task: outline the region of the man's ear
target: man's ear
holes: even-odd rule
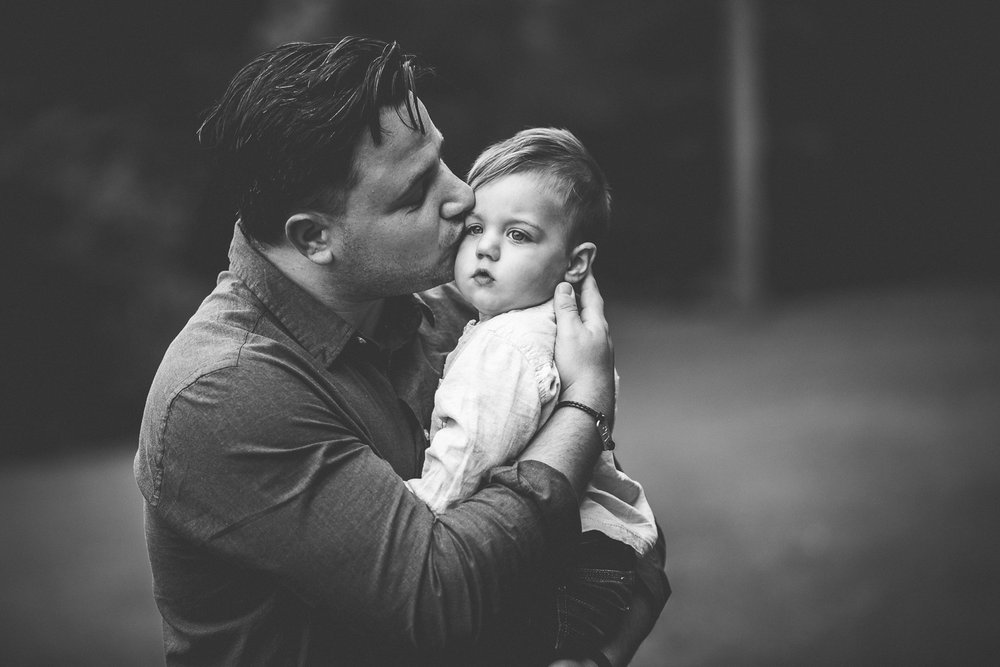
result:
[[[293,214],[285,223],[285,235],[293,247],[306,258],[318,264],[330,264],[334,259],[334,245],[338,229],[338,223],[330,217],[311,212]]]
[[[596,256],[596,245],[591,242],[584,242],[575,247],[570,254],[570,264],[564,276],[564,280],[573,284],[579,283],[589,272]]]

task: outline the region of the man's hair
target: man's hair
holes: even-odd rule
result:
[[[217,150],[227,182],[237,200],[238,212],[248,233],[259,242],[274,244],[282,240],[286,218],[297,210],[314,208],[329,212],[341,203],[340,196],[354,184],[353,156],[363,132],[367,130],[377,146],[385,134],[380,122],[380,111],[388,106],[399,110],[401,120],[411,128],[424,132],[424,123],[416,103],[415,79],[429,71],[401,49],[397,43],[350,36],[336,43],[289,43],[259,55],[235,76],[221,100],[208,113],[198,132],[199,142]]]
[[[473,190],[507,175],[522,173],[537,175],[553,194],[560,198],[574,227],[570,238],[574,245],[583,241],[601,242],[607,234],[610,224],[611,195],[609,186],[601,168],[576,136],[564,129],[548,128],[525,129],[505,140],[491,145],[480,154],[470,169],[467,180]]]

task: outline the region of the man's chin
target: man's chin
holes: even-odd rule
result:
[[[432,275],[421,281],[415,282],[412,292],[421,292],[446,283],[452,282],[454,279],[453,270],[449,266],[447,270]]]

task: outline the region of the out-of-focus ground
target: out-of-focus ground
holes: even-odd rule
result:
[[[666,531],[673,598],[633,664],[639,667],[666,665],[988,664],[1000,653],[1000,533],[1000,289],[932,287],[849,293],[775,305],[752,318],[650,305],[609,303],[622,389],[616,438],[624,467],[643,483]],[[72,458],[4,464],[0,474],[0,628],[1,663],[8,665],[160,665],[159,620],[151,599],[138,493],[131,478],[131,453],[126,446]]]

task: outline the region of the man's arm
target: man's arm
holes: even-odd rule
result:
[[[172,531],[234,565],[262,574],[262,584],[277,583],[362,634],[388,643],[432,650],[473,642],[509,607],[518,582],[527,582],[554,550],[573,541],[579,532],[578,498],[566,477],[584,478],[601,446],[587,415],[559,415],[563,430],[550,426],[541,458],[493,470],[483,491],[438,518],[408,491],[395,471],[374,452],[365,427],[350,404],[337,403],[313,390],[313,373],[282,346],[263,340],[241,346],[238,365],[227,363],[183,383],[181,390],[165,385],[153,404],[163,411],[143,421],[148,430],[142,463],[150,468],[145,494],[151,509]],[[563,340],[563,354],[582,359],[601,358],[600,345],[608,346],[606,332],[603,339],[583,336],[581,346]],[[583,373],[576,372],[574,400],[594,400],[602,394]],[[572,314],[577,320],[562,328],[566,331],[583,324],[574,307]],[[610,364],[604,391],[610,395]],[[261,387],[266,387],[268,401],[261,403]]]
[[[436,516],[410,492],[390,465],[375,454],[346,416],[335,424],[328,405],[282,378],[281,368],[258,366],[223,369],[192,385],[174,400],[174,417],[164,425],[170,443],[163,448],[161,492],[148,497],[152,510],[173,532],[238,567],[260,573],[262,586],[278,583],[336,622],[344,622],[362,636],[377,637],[386,644],[430,651],[470,644],[483,634],[510,605],[520,582],[528,581],[555,545],[571,542],[579,528],[577,497],[563,476],[534,461],[492,470],[487,487],[449,512]],[[261,386],[289,401],[276,409],[243,410]],[[209,402],[210,393],[220,384],[237,385],[223,402]],[[299,412],[296,420],[285,417],[292,403]],[[218,424],[230,426],[220,439]]]
[[[614,381],[613,356],[607,324],[603,314],[603,301],[592,276],[588,275],[581,285],[579,315],[572,293],[556,291],[557,334],[565,336],[562,341],[569,344],[562,350],[567,353],[571,345],[579,345],[595,356],[585,361],[570,354],[560,355],[560,340],[557,336],[556,359],[564,383],[561,398],[583,402],[609,415],[613,414]],[[654,626],[670,594],[670,587],[664,571],[665,545],[662,532],[657,525],[658,539],[654,549],[638,563],[636,593],[617,635],[601,650],[615,667],[627,664]],[[545,426],[554,426],[551,432],[540,431],[529,450],[536,446],[539,453],[527,450],[521,459],[534,456],[558,469],[564,462],[570,470],[569,474],[563,470],[580,496],[590,479],[593,461],[581,479],[571,477],[573,462],[585,460],[588,453],[601,448],[592,419],[580,410],[560,410],[553,414]],[[572,429],[588,443],[587,449],[574,460],[567,459],[573,452],[548,456],[549,439],[570,433]],[[570,667],[576,663],[570,661],[559,661],[553,665]],[[573,385],[578,377],[584,384]],[[601,340],[605,343],[602,356]],[[583,367],[574,366],[579,360]]]

